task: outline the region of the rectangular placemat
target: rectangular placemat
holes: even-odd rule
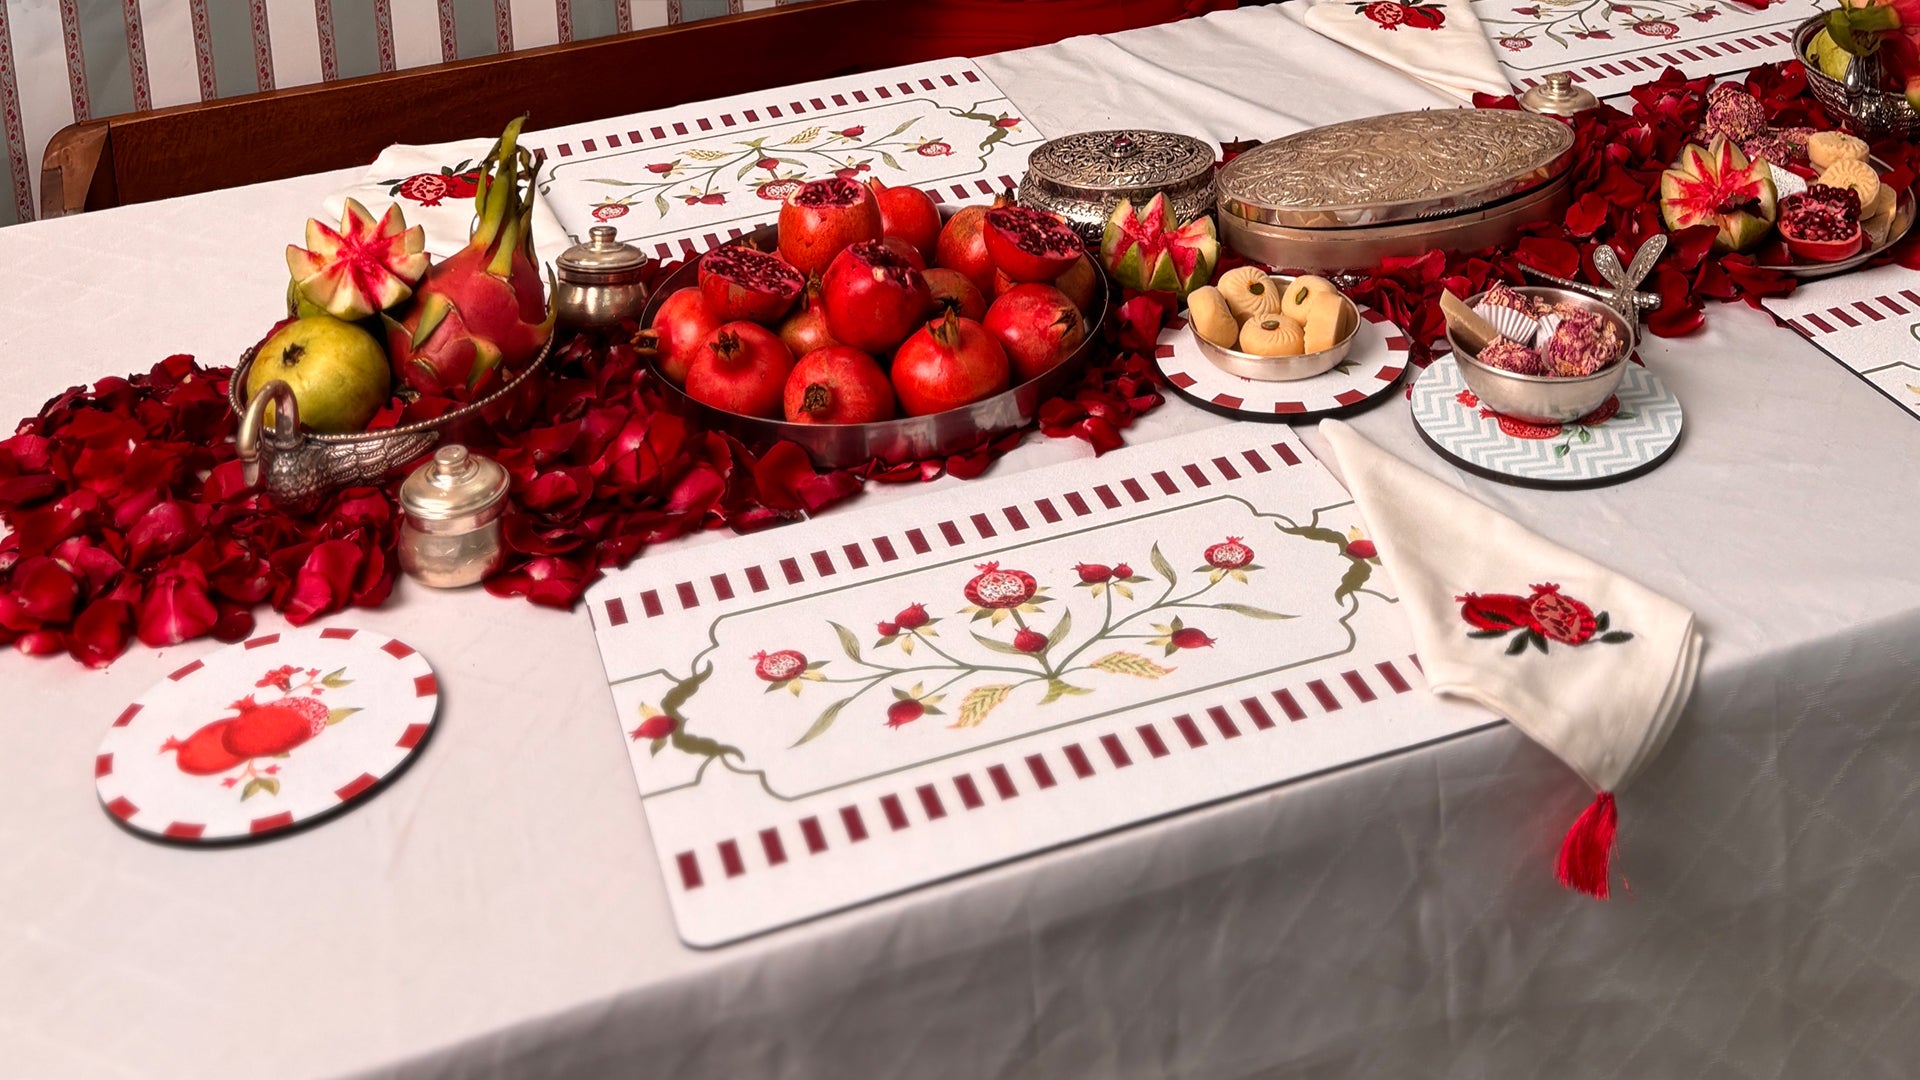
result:
[[[1188,436],[1123,449],[1100,459],[965,483],[939,493],[638,561],[590,591],[588,603],[680,934],[692,946],[716,945],[1187,808],[1445,738],[1492,722],[1485,713],[1430,698],[1386,576],[1375,561],[1348,553],[1361,519],[1343,490],[1286,428],[1228,424]]]
[[[616,226],[620,238],[661,259],[689,257],[777,219],[780,201],[803,181],[840,175],[924,188],[937,202],[978,201],[1011,188],[1023,173],[1030,148],[1045,139],[995,84],[969,60],[956,58],[742,95],[535,133],[525,141],[546,156],[541,188],[562,224],[578,240],[596,223]]]
[[[1894,264],[1800,285],[1790,297],[1764,300],[1764,307],[1823,351],[1913,415],[1920,419],[1920,273]]]

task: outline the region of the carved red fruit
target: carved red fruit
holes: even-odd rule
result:
[[[272,756],[290,751],[326,729],[329,709],[318,699],[307,697],[292,697],[245,709],[231,721],[222,738],[223,745],[228,752],[241,759]]]
[[[798,651],[789,649],[772,652],[758,652],[752,657],[756,661],[755,674],[765,681],[777,683],[786,681],[802,675],[806,670],[808,662],[806,656]]]
[[[1037,589],[1037,583],[1033,576],[1023,571],[1000,569],[998,562],[986,562],[975,567],[980,571],[964,588],[965,597],[976,606],[989,609],[1007,609],[1017,607],[1031,599]]]
[[[177,752],[176,765],[180,771],[194,775],[215,775],[237,766],[243,760],[226,749],[223,740],[231,720],[219,720],[202,726],[184,741],[170,738],[164,742],[159,752]]]
[[[1240,538],[1230,536],[1225,541],[1208,547],[1203,556],[1212,568],[1227,570],[1243,567],[1251,563],[1254,556],[1252,551]]]
[[[1533,594],[1528,601],[1532,627],[1552,640],[1572,645],[1584,644],[1596,631],[1596,621],[1590,606],[1561,594],[1557,584],[1548,583],[1532,585]]]

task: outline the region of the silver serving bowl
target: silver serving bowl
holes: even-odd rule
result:
[[[1257,381],[1295,381],[1323,374],[1340,364],[1350,352],[1357,336],[1360,320],[1354,302],[1342,293],[1343,308],[1339,333],[1335,344],[1330,349],[1289,357],[1266,357],[1217,345],[1201,336],[1190,319],[1187,328],[1192,338],[1211,363],[1230,374]],[[1274,274],[1270,278],[1291,284],[1292,276]]]
[[[676,410],[698,416],[707,426],[730,433],[759,450],[782,439],[797,443],[821,469],[855,467],[877,459],[889,465],[941,457],[970,450],[984,441],[1034,422],[1042,403],[1060,393],[1082,372],[1098,342],[1109,299],[1109,286],[1103,271],[1096,275],[1096,288],[1087,321],[1087,340],[1061,363],[1036,378],[971,405],[930,415],[861,424],[802,424],[742,415],[721,410],[693,399],[661,373],[650,356],[644,361],[654,370],[660,390]],[[691,258],[659,284],[642,314],[642,326],[650,329],[662,302],[682,287],[697,286],[699,258]],[[747,233],[731,243],[749,243],[765,251],[777,248],[777,227],[766,226]],[[943,216],[950,216],[955,210],[943,207]]]
[[[1603,302],[1573,290],[1542,286],[1515,287],[1515,292],[1555,303],[1566,303],[1595,312],[1613,324],[1623,344],[1621,357],[1594,374],[1580,377],[1531,376],[1510,372],[1481,363],[1448,329],[1448,337],[1466,384],[1487,408],[1515,419],[1538,424],[1559,424],[1574,421],[1594,411],[1616,392],[1636,343],[1635,327],[1620,312]],[[1469,306],[1477,305],[1484,293],[1468,299]]]

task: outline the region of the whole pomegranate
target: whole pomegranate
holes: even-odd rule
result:
[[[837,177],[806,182],[783,202],[778,219],[780,256],[805,276],[824,273],[838,254],[851,244],[882,238],[883,230],[879,206],[868,188],[854,180]]]
[[[1095,296],[1097,271],[1091,259],[1083,254],[1069,269],[1054,280],[1053,285],[1062,291],[1083,314],[1090,312]]]
[[[695,354],[705,340],[723,321],[714,314],[700,288],[688,287],[676,291],[664,300],[656,312],[651,332],[658,370],[676,385],[684,384],[687,370]]]
[[[947,220],[940,233],[936,245],[935,265],[958,271],[965,275],[984,296],[992,293],[994,277],[994,263],[987,249],[983,229],[986,214],[992,207],[970,206],[960,210]],[[993,207],[1010,205],[1011,200],[1004,195],[994,202]]]
[[[997,394],[1009,387],[1010,366],[1003,348],[979,323],[948,313],[943,319],[927,324],[901,344],[895,355],[890,374],[902,411],[909,416],[927,415],[961,407]]]
[[[784,396],[785,418],[791,422],[809,424],[855,424],[893,419],[896,405],[888,376],[871,356],[851,347],[835,345],[810,352],[800,359],[787,379]]]
[[[1203,554],[1208,565],[1216,569],[1236,569],[1246,566],[1252,562],[1255,553],[1239,537],[1229,536],[1223,542],[1209,546]]]
[[[880,241],[865,241],[851,245],[837,256],[825,276],[823,294],[827,326],[832,337],[840,343],[880,356],[904,341],[924,317],[933,300],[923,277],[901,254]]]
[[[1031,574],[1017,570],[1002,570],[997,562],[987,562],[975,566],[979,573],[968,582],[963,591],[969,602],[981,608],[990,609],[1005,609],[1016,608],[1030,600],[1037,590],[1037,582]]]
[[[1033,629],[1022,627],[1015,635],[1012,643],[1014,648],[1025,653],[1039,653],[1047,647],[1047,641],[1046,637]]]
[[[976,321],[984,319],[987,311],[987,302],[981,291],[961,272],[943,267],[935,267],[924,271],[923,275],[933,299],[933,317],[937,318],[949,311]]]
[[[777,256],[740,245],[730,245],[711,252],[702,258],[698,273],[699,284],[711,311],[722,321],[744,320],[765,323],[777,320],[790,309],[806,285],[806,279]]]
[[[716,408],[742,415],[778,419],[782,414],[783,389],[795,361],[786,347],[774,333],[752,322],[738,321],[722,324],[701,344],[688,370],[685,389],[690,397]]]
[[[1048,212],[1028,207],[1006,206],[988,210],[984,220],[983,231],[988,252],[995,267],[1013,280],[1021,282],[1049,282],[1068,271],[1076,259],[1084,256],[1085,248],[1078,235],[1061,218]]]
[[[801,357],[816,350],[837,344],[826,325],[824,304],[819,283],[817,279],[808,283],[805,303],[785,319],[779,327],[778,335],[794,356]]]
[[[900,238],[915,247],[924,261],[933,258],[942,224],[937,206],[925,192],[913,187],[888,187],[876,177],[867,181],[879,206],[884,236]]]
[[[1014,382],[1025,382],[1056,366],[1076,350],[1086,339],[1086,324],[1077,306],[1060,290],[1051,285],[1035,283],[1018,286],[994,301],[983,324],[1004,349],[1012,365]]]
[[[263,705],[244,706],[239,715],[232,719],[222,736],[222,744],[229,753],[240,759],[267,757],[288,752],[325,730],[329,714],[327,706],[317,699],[309,697],[289,697]]]
[[[176,766],[180,771],[194,775],[214,775],[235,767],[243,760],[225,748],[224,736],[232,720],[227,719],[212,722],[202,726],[185,740],[168,738],[159,749],[161,753],[176,752]]]
[[[756,661],[755,674],[766,682],[784,682],[805,674],[808,662],[807,657],[799,651],[790,649],[771,652],[758,652],[751,658]]]

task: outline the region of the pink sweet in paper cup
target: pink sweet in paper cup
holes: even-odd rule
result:
[[[1545,375],[1550,373],[1536,350],[1503,337],[1497,339],[1484,348],[1478,356],[1478,360],[1484,365],[1517,374],[1528,375]]]
[[[1618,333],[1613,324],[1595,312],[1574,308],[1561,313],[1561,320],[1541,349],[1541,357],[1553,375],[1561,377],[1579,377],[1594,374],[1620,357],[1622,349]]]

